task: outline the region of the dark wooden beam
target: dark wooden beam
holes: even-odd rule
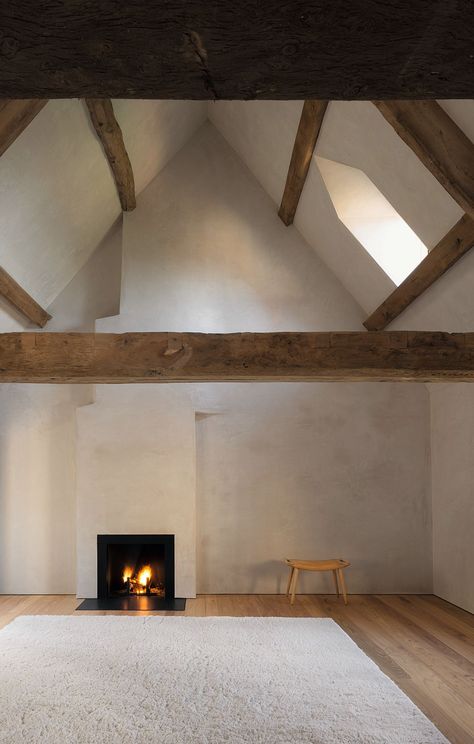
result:
[[[435,282],[464,255],[474,246],[474,221],[469,215],[464,215],[413,271],[371,315],[363,324],[369,331],[381,331],[411,304],[418,297]]]
[[[467,213],[474,217],[474,145],[471,141],[436,101],[374,101],[375,105],[399,135],[454,199]]]
[[[280,381],[474,381],[474,333],[392,332],[369,333],[365,332],[264,333],[220,334],[146,332],[121,334],[31,333],[0,334],[0,382],[63,383],[96,383]]]
[[[4,269],[0,267],[0,295],[4,298],[30,321],[40,327],[44,327],[47,322],[51,317],[8,273]]]
[[[0,99],[0,157],[24,130],[42,109],[46,105],[47,100],[36,99],[24,100]]]
[[[135,186],[133,172],[129,157],[124,144],[122,132],[114,114],[112,102],[108,99],[85,99],[89,111],[92,123],[102,144],[114,178],[123,211],[132,211],[136,206]]]
[[[278,214],[286,226],[293,223],[294,218],[305,182],[313,154],[328,104],[328,101],[308,100],[304,103],[292,153],[283,196]]]
[[[89,98],[262,99],[331,99],[474,98],[474,77],[472,71],[472,0],[441,1],[437,0],[279,0],[240,0],[173,0],[120,2],[109,0],[93,3],[82,0],[17,0],[1,4],[0,88],[7,97]]]

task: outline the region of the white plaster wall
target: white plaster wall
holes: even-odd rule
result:
[[[130,385],[126,386],[100,386],[95,404],[78,410],[77,481],[77,593],[79,597],[97,597],[97,534],[175,534],[175,578],[176,596],[195,597],[196,586],[195,499],[195,433],[194,410],[183,387]]]
[[[0,593],[69,593],[75,585],[75,505],[74,482],[75,434],[73,393],[69,387],[26,385],[2,385],[0,389],[0,563]]]
[[[92,401],[92,387],[84,385],[22,385],[2,384],[0,388],[0,566],[0,593],[74,593],[76,589],[76,562],[75,558],[76,526],[75,464],[76,452],[76,408]],[[116,312],[118,307],[121,259],[121,224],[115,227],[85,266],[49,308],[53,318],[45,330],[93,330],[96,316]],[[2,317],[0,332],[12,330]]]
[[[124,216],[124,244],[121,313],[119,318],[100,322],[96,328],[102,330],[179,330],[216,332],[281,330],[362,329],[362,310],[296,231],[289,231],[276,217],[272,201],[210,123],[203,126],[192,139],[142,194],[136,210]]]
[[[343,557],[353,563],[347,577],[351,592],[430,592],[432,588],[431,555],[431,517],[429,483],[429,428],[427,418],[428,395],[425,387],[367,384],[279,384],[267,385],[228,385],[212,391],[214,415],[198,418],[198,592],[254,592],[277,593],[286,591],[287,571],[281,561],[286,557]],[[301,591],[332,592],[331,576],[302,575]]]
[[[207,117],[207,103],[202,101],[114,99],[113,103],[114,111],[123,133],[124,140],[131,162],[134,174],[136,193],[140,194],[189,139],[204,121]]]
[[[432,460],[433,538],[434,591],[437,595],[469,611],[474,613],[474,583],[472,573],[474,556],[474,386],[466,384],[444,385],[431,386],[431,410],[432,432],[431,438]]]
[[[274,592],[282,589],[285,572],[280,562],[289,553],[311,556],[343,555],[355,563],[349,580],[353,591],[430,591],[432,578],[428,395],[422,385],[212,384],[183,386],[197,414],[197,528],[198,590],[213,592]],[[101,331],[140,330],[251,331],[361,328],[362,311],[295,229],[287,230],[276,216],[274,204],[210,124],[205,125],[143,193],[136,211],[124,218],[121,316],[97,321]],[[116,436],[102,416],[102,388],[97,387],[98,403],[79,412],[89,425],[79,430],[80,446],[90,453],[88,441],[98,426],[101,444],[94,445],[100,488],[107,483],[107,498],[92,485],[96,502],[83,512],[123,503],[121,478],[131,490],[130,480],[110,464],[108,438]],[[121,386],[113,393],[117,408],[125,407],[137,442],[150,453],[152,445],[132,421],[134,405],[130,386]],[[160,429],[160,418],[140,403],[139,416],[145,431]],[[303,589],[328,589],[323,579],[304,578]],[[91,528],[88,540],[88,555],[96,560]],[[152,491],[153,484],[144,481],[138,498]],[[153,385],[139,393],[153,402]],[[89,564],[88,575],[95,580],[94,565]],[[120,453],[126,470],[127,450]],[[91,462],[82,458],[82,471]],[[80,487],[80,501],[88,489]],[[80,591],[92,590],[91,582]]]
[[[71,281],[47,309],[52,317],[42,331],[51,332],[69,331],[80,332],[91,332],[95,330],[96,319],[119,313],[122,263],[122,217],[119,217],[89,260],[77,273]]]

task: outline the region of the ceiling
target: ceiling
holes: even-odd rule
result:
[[[51,100],[1,158],[0,179],[0,264],[41,304],[46,308],[83,266],[122,214],[114,181],[83,103],[77,100]],[[392,291],[394,284],[338,218],[317,165],[316,156],[348,165],[363,171],[421,239],[431,249],[462,215],[462,211],[370,102],[330,102],[293,226],[288,230],[298,230],[368,314]],[[216,102],[117,100],[113,104],[133,168],[138,195],[209,117],[278,206],[282,195],[302,105],[302,101],[228,101]],[[442,105],[468,136],[474,139],[474,101],[442,101]],[[455,280],[457,266],[415,304],[427,330],[431,321],[440,329],[443,316],[429,299],[439,286]],[[462,298],[465,307],[452,315],[462,324],[474,316],[474,298],[462,276],[455,296],[447,304],[458,306]],[[474,271],[474,256],[468,255],[458,264]],[[412,307],[402,317],[410,317]]]
[[[1,158],[0,177],[0,264],[42,305],[47,307],[84,264],[121,214],[119,199],[110,169],[83,103],[77,100],[56,100],[49,102]],[[206,103],[197,102],[163,101],[123,101],[114,102],[116,114],[122,129],[134,172],[137,193],[143,190],[206,118]]]

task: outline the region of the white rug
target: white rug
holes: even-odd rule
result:
[[[401,692],[331,619],[248,618],[204,618],[88,616],[37,616],[18,618],[0,632],[0,741],[10,744],[128,744],[199,744],[428,744],[447,743],[445,739],[407,697]]]

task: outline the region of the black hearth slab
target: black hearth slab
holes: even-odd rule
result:
[[[76,609],[80,611],[141,611],[185,611],[186,599],[180,598],[171,599],[149,596],[130,596],[128,597],[121,597],[98,599],[96,598],[84,599]]]

